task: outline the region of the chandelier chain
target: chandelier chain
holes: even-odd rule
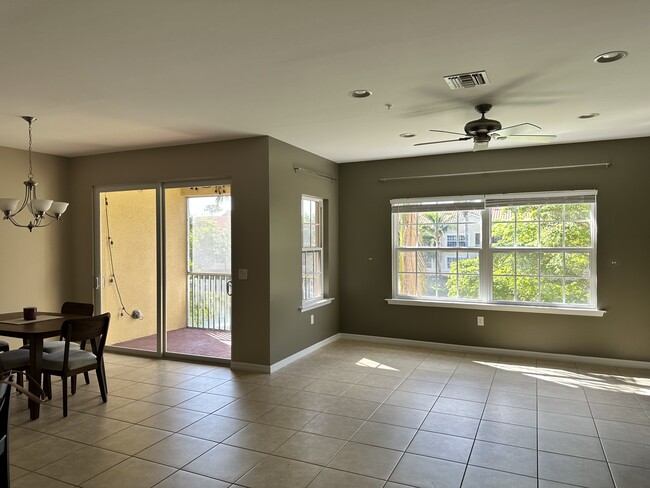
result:
[[[32,165],[32,124],[33,120],[28,120],[29,127],[28,131],[29,135],[28,153],[29,167],[29,171],[28,178],[31,179],[34,177]]]

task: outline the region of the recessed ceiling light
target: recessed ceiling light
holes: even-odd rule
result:
[[[399,137],[406,138],[411,138],[416,136],[416,134],[410,133],[403,133],[399,134]]]
[[[578,118],[581,119],[588,119],[597,117],[601,114],[597,113],[584,113],[586,114],[579,115]]]
[[[358,90],[354,90],[348,93],[350,97],[357,98],[364,98],[368,97],[373,94],[372,93],[371,91],[367,90],[360,89]]]
[[[609,63],[618,61],[628,56],[628,52],[624,51],[610,51],[612,52],[607,52],[599,55],[594,58],[594,62],[603,64],[604,63]]]

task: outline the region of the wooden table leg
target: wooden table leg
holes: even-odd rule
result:
[[[34,381],[29,381],[29,391],[38,397],[40,397],[41,392],[40,387],[42,386],[41,371],[41,367],[43,348],[43,338],[39,336],[30,337],[30,360],[29,373]],[[40,410],[40,403],[30,400],[28,401],[30,412],[30,416],[31,420],[35,420],[39,418]]]

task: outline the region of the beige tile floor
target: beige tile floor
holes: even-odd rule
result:
[[[238,373],[223,367],[113,355],[105,357],[110,391],[108,404],[100,403],[95,377],[70,398],[70,416],[62,418],[60,393],[42,407],[41,419],[30,422],[24,397],[12,397],[10,448],[13,488],[83,487],[158,488],[226,487],[281,488],[369,487],[557,488],[574,486],[631,488],[650,487],[650,371],[545,361],[515,357],[468,354],[340,340],[270,375]]]

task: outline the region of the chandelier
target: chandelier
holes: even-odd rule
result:
[[[32,166],[32,125],[36,118],[29,116],[22,117],[29,125],[29,143],[28,150],[29,168],[28,179],[24,181],[25,189],[23,202],[19,205],[19,200],[10,198],[0,198],[0,210],[4,215],[3,220],[8,220],[18,227],[28,228],[30,232],[36,227],[43,227],[48,225],[57,220],[61,220],[61,216],[66,210],[68,206],[68,202],[59,202],[51,200],[37,198],[36,190],[38,183],[33,179],[34,177]],[[30,215],[28,224],[21,224],[14,218],[26,208]]]

